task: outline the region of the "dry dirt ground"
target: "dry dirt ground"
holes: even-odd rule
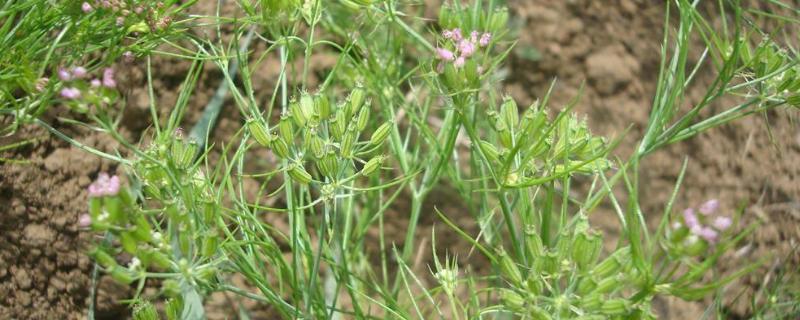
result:
[[[587,85],[577,112],[586,114],[594,131],[601,134],[614,135],[633,125],[625,143],[617,150],[622,156],[629,154],[643,130],[655,85],[664,13],[663,2],[622,0],[604,1],[577,0],[571,1],[509,1],[520,40],[517,51],[532,49],[539,53],[537,60],[524,53],[512,55],[508,64],[509,78],[505,83],[505,90],[524,105],[542,95],[554,77],[559,78],[553,106],[559,106],[575,96],[582,81]],[[800,260],[795,248],[800,238],[800,163],[800,130],[792,118],[796,113],[779,111],[738,121],[663,150],[649,157],[641,173],[644,211],[654,216],[660,212],[678,175],[683,158],[689,159],[688,172],[677,206],[692,206],[710,198],[720,199],[725,211],[743,210],[743,224],[763,223],[737,254],[722,261],[722,270],[728,270],[766,256],[772,257],[767,265],[733,285],[726,291],[726,298],[744,294],[740,300],[726,305],[732,315],[743,317],[750,312],[749,297],[762,282],[781,270],[797,270]],[[0,139],[0,145],[32,138],[36,143],[8,152],[0,153],[0,157],[27,160],[24,164],[3,163],[0,167],[0,283],[0,319],[83,319],[87,309],[92,265],[84,253],[91,236],[75,228],[79,216],[86,208],[85,188],[99,172],[116,170],[112,163],[93,157],[36,127],[28,127],[13,136]],[[126,136],[135,141],[147,126],[147,99],[142,60],[123,66],[126,110],[123,130]],[[165,107],[174,102],[188,64],[163,59],[154,61],[156,95]],[[97,316],[101,319],[116,319],[129,312],[117,302],[131,291],[102,276],[99,281]],[[675,300],[659,301],[659,313],[666,319],[696,319],[710,301],[687,303]],[[46,120],[87,144],[109,152],[114,152],[115,143],[103,134],[59,126],[55,116],[66,110],[57,106]],[[220,73],[208,65],[189,107],[196,117],[219,83]],[[222,117],[216,135],[224,136],[238,129],[240,119],[235,112]],[[266,86],[277,72],[275,64],[265,63],[256,81]],[[418,231],[423,243],[430,234],[435,215],[424,218]],[[215,300],[208,315],[223,317],[232,313],[221,310],[226,303]],[[597,220],[614,239],[613,226],[600,210]],[[404,225],[387,226],[387,234],[398,233],[397,242],[402,242]],[[441,243],[453,242],[454,251],[466,246],[454,237],[436,240]],[[694,102],[702,92],[694,89],[687,97]],[[331,61],[323,58],[314,62],[324,69]],[[456,212],[459,204],[451,204]]]

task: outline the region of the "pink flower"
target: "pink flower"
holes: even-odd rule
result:
[[[445,39],[452,39],[453,37],[453,32],[450,30],[443,30],[442,35]]]
[[[470,34],[470,41],[474,43],[476,43],[478,42],[479,32],[475,31],[472,31]]]
[[[88,2],[83,2],[81,8],[84,13],[88,13],[92,11],[93,8],[92,7]]]
[[[483,33],[480,38],[479,43],[480,47],[484,47],[488,45],[490,43],[492,35],[489,33]]]
[[[70,99],[76,99],[80,97],[82,92],[78,89],[73,87],[66,87],[68,88],[63,88],[60,93],[60,94],[63,98]]]
[[[465,64],[465,57],[463,56],[459,56],[458,59],[457,57],[453,63],[453,65],[457,68],[463,67]]]
[[[712,224],[717,230],[722,231],[723,231],[729,228],[732,224],[732,220],[728,217],[727,217],[719,216],[721,217],[717,217],[713,220]]]
[[[700,206],[699,210],[702,214],[707,216],[708,215],[712,214],[719,209],[719,201],[715,199],[712,199],[707,201]]]
[[[687,209],[683,211],[683,216],[685,225],[690,229],[701,226],[700,225],[699,221],[694,213],[694,209],[690,208],[687,208]]]
[[[73,74],[75,78],[82,78],[87,75],[87,71],[84,67],[78,66],[80,67],[74,67],[72,70],[72,74]]]
[[[704,227],[699,230],[699,232],[694,233],[696,234],[704,239],[710,243],[714,243],[717,241],[718,233],[714,230],[708,227]]]
[[[120,181],[118,175],[110,176],[106,173],[100,173],[97,179],[90,185],[88,189],[89,197],[93,197],[114,196],[119,193],[120,187]]]
[[[97,88],[101,86],[101,81],[98,79],[92,79],[90,82],[90,86],[94,88]]]
[[[104,69],[102,82],[103,86],[104,86],[108,88],[112,88],[116,87],[116,82],[114,78],[114,70],[111,68],[108,68]]]
[[[62,68],[63,69],[59,69],[58,74],[59,79],[60,79],[63,81],[68,81],[72,80],[72,74],[68,71],[67,70]]]
[[[78,222],[78,226],[81,228],[87,228],[91,226],[92,220],[90,215],[86,214],[83,214],[79,217]]]
[[[460,52],[462,57],[470,57],[475,51],[475,45],[471,42],[465,39],[465,40],[460,41],[458,45],[458,49]]]
[[[442,60],[448,61],[452,61],[456,58],[453,52],[449,50],[442,48],[436,48],[437,57]]]
[[[116,25],[119,26],[123,26],[125,21],[124,17],[117,17],[116,20]]]
[[[463,38],[461,30],[462,29],[456,28],[452,30],[452,40],[457,41],[461,41]]]

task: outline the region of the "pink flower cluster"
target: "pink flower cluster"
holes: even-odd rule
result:
[[[88,188],[89,197],[96,197],[113,196],[117,195],[120,190],[120,181],[118,175],[110,176],[106,173],[100,173],[98,177]]]
[[[718,239],[719,233],[725,231],[731,226],[732,222],[731,218],[719,215],[713,216],[719,207],[719,201],[715,199],[704,202],[698,209],[700,215],[698,215],[694,208],[688,208],[683,211],[683,220],[686,227],[695,235],[704,239],[710,243],[715,243]],[[710,226],[702,223],[710,219]]]
[[[62,81],[67,82],[85,79],[88,77],[88,72],[86,68],[80,66],[74,67],[68,70],[63,68],[58,71],[58,76]],[[103,72],[102,79],[94,78],[89,83],[92,88],[99,88],[101,85],[107,88],[115,88],[117,84],[114,78],[114,70],[111,68],[106,68]],[[61,90],[60,95],[66,99],[76,99],[80,98],[82,94],[81,90],[73,86],[67,86]]]
[[[464,37],[461,30],[457,28],[450,30],[444,30],[442,34],[443,38],[450,41],[452,44],[452,49],[441,47],[436,48],[436,54],[438,59],[447,62],[452,62],[455,67],[458,68],[463,67],[466,62],[466,59],[470,58],[476,51],[478,47],[487,47],[491,41],[492,34],[487,32],[481,34],[477,31],[472,31],[468,37]]]

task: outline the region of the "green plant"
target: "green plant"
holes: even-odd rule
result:
[[[708,297],[760,264],[756,262],[726,275],[711,274],[717,260],[756,227],[730,228],[732,217],[700,218],[689,211],[680,216],[673,213],[684,172],[678,180],[654,230],[648,230],[640,203],[639,165],[654,151],[747,115],[800,104],[800,59],[756,28],[738,1],[719,2],[728,19],[718,32],[693,2],[675,0],[678,23],[675,32],[665,23],[661,69],[648,125],[635,152],[626,161],[611,156],[621,137],[609,140],[590,133],[588,121],[571,112],[579,97],[560,111],[550,105],[550,92],[532,105],[521,109],[512,98],[499,96],[497,70],[513,47],[506,30],[508,12],[491,1],[473,1],[468,7],[457,1],[440,9],[438,26],[416,18],[419,7],[392,0],[292,1],[240,1],[241,18],[213,17],[214,25],[231,24],[234,30],[230,44],[170,32],[188,45],[167,52],[145,51],[141,54],[164,54],[194,61],[167,119],[158,118],[157,101],[151,101],[152,128],[139,144],[126,141],[117,131],[114,108],[78,108],[95,102],[85,95],[72,97],[74,109],[85,113],[90,125],[109,134],[131,153],[129,157],[107,154],[82,145],[39,120],[31,120],[94,154],[118,161],[128,186],[117,177],[102,176],[91,191],[90,214],[81,221],[114,240],[98,244],[91,254],[101,268],[123,283],[138,283],[135,301],[166,300],[167,318],[203,318],[203,297],[218,290],[265,303],[283,318],[462,318],[495,317],[607,319],[612,318],[654,318],[650,302],[663,294],[692,300]],[[493,268],[488,274],[474,274],[449,255],[441,263],[435,239],[432,273],[439,286],[426,286],[411,260],[419,248],[417,226],[422,214],[436,214],[452,230],[471,243]],[[187,137],[180,128],[199,75],[203,61],[215,64],[224,77],[220,96],[229,90],[243,126],[217,147],[206,143],[223,103],[215,102]],[[433,190],[452,187],[459,195],[479,228],[478,235],[463,229],[445,212],[423,212]],[[611,252],[602,252],[603,236],[587,218],[605,201],[616,209],[622,234]],[[386,239],[386,213],[403,203],[409,202],[404,239]],[[701,71],[717,75],[701,102],[686,108],[685,94]],[[257,88],[252,78],[265,59],[277,59],[281,70],[273,88]],[[338,57],[332,69],[312,72],[310,63],[320,51]],[[12,100],[13,113],[36,117],[42,112],[28,112],[38,94]],[[737,97],[740,103],[709,115],[708,107],[723,97]],[[146,279],[162,279],[158,296],[143,295]],[[137,318],[152,319],[152,307],[145,302],[133,312]],[[572,185],[591,180],[591,189],[577,197]],[[265,215],[286,219],[287,229],[265,222]],[[123,252],[135,258],[129,266],[120,265],[114,258]],[[688,64],[698,38],[701,43],[699,63]],[[248,49],[250,41],[263,41],[263,53]],[[235,275],[246,280],[247,287],[236,287],[230,279]],[[116,33],[95,37],[122,39],[130,33]],[[27,87],[43,73],[29,73]],[[461,289],[476,295],[459,301]],[[620,202],[614,192],[624,192],[628,199]],[[97,95],[113,102],[114,92]],[[302,61],[302,70],[295,70],[294,61]],[[146,49],[162,40],[142,43]],[[319,76],[318,86],[310,86],[312,78]],[[164,11],[180,12],[186,5]],[[44,68],[61,63],[45,62]]]

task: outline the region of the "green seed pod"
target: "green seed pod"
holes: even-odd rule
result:
[[[508,255],[504,249],[501,247],[496,250],[496,254],[499,260],[501,274],[505,277],[508,282],[515,286],[521,286],[523,285],[521,273],[516,264]]]
[[[179,296],[181,292],[180,285],[176,280],[172,279],[168,279],[163,281],[161,286],[161,290],[163,294],[169,297],[175,297]],[[177,301],[175,299],[171,299],[164,308],[169,309],[170,304],[174,305],[173,301]]]
[[[124,284],[128,284],[132,283],[135,279],[134,278],[134,274],[129,270],[120,266],[116,266],[111,269],[110,273],[112,278],[119,282]]]
[[[218,208],[215,201],[211,199],[202,199],[203,209],[203,219],[206,224],[213,224],[216,217],[218,213]]]
[[[625,247],[616,251],[610,256],[605,259],[605,260],[598,264],[592,269],[591,274],[599,278],[605,278],[613,274],[620,272],[623,263],[627,263],[629,259],[629,247]]]
[[[596,288],[591,292],[594,294],[605,294],[613,291],[619,288],[620,284],[624,281],[624,275],[620,273],[619,274],[613,275],[605,278],[599,281]]]
[[[492,13],[490,21],[489,31],[490,29],[493,33],[497,33],[500,31],[505,30],[509,19],[509,14],[506,8],[502,8],[504,9],[499,9]]]
[[[370,138],[369,144],[372,146],[378,146],[382,144],[386,139],[391,132],[393,122],[389,121],[384,123],[375,130]]]
[[[161,252],[156,251],[152,251],[148,256],[148,257],[153,264],[159,268],[166,270],[168,270],[172,266],[171,261],[168,257],[168,256]]]
[[[331,112],[331,108],[329,99],[324,94],[318,93],[314,98],[314,102],[315,112],[319,117],[321,119],[326,119],[330,117]]]
[[[320,137],[315,134],[310,137],[309,143],[309,149],[314,156],[318,159],[323,157],[325,154],[325,149],[326,144],[324,140]]]
[[[385,158],[384,156],[376,156],[368,161],[364,166],[361,171],[360,174],[364,176],[368,176],[377,171],[381,166]]]
[[[140,303],[134,308],[133,313],[133,320],[159,320],[160,318],[156,309],[151,303],[145,301]]]
[[[601,307],[601,311],[604,315],[611,316],[615,316],[622,315],[626,313],[630,310],[630,301],[620,298],[614,298],[612,299],[608,299],[604,301]]]
[[[690,256],[699,256],[705,253],[708,248],[708,244],[705,240],[701,239],[694,235],[690,235],[685,242],[685,252]]]
[[[366,94],[365,90],[361,84],[357,84],[351,93],[348,99],[349,104],[348,111],[348,117],[353,117],[351,116],[359,112],[364,103],[366,98]]]
[[[344,118],[345,112],[340,109],[332,120],[329,121],[329,131],[336,141],[341,141],[346,130],[347,120]]]
[[[791,96],[790,95],[787,99],[786,97],[786,102],[790,105],[797,108],[800,108],[800,94],[795,94]]]
[[[550,275],[555,274],[558,270],[560,266],[558,253],[552,252],[548,250],[543,253],[540,259],[534,261],[534,266],[536,270],[542,273]]]
[[[131,254],[136,254],[138,245],[136,240],[132,232],[126,232],[120,232],[120,242],[122,246],[123,250]]]
[[[282,115],[278,125],[279,133],[280,138],[288,145],[292,145],[294,138],[294,130],[288,115]]]
[[[590,292],[596,288],[597,287],[597,283],[593,278],[589,277],[584,277],[586,278],[581,279],[577,289],[578,294],[582,295]]]
[[[354,126],[350,126],[344,136],[341,143],[340,148],[340,153],[343,158],[350,158],[352,155],[353,148],[357,137],[357,133],[353,130],[349,130]]]
[[[297,182],[301,184],[307,184],[312,181],[311,175],[305,170],[301,164],[296,164],[291,165],[288,169],[288,173],[291,178]]]
[[[322,158],[318,161],[316,163],[317,168],[321,174],[327,177],[331,178],[335,178],[338,170],[338,163],[337,159],[336,154],[333,150],[328,150]]]
[[[299,102],[294,99],[290,101],[288,110],[292,120],[294,124],[301,128],[305,127],[305,125],[308,120],[308,116],[304,111]]]
[[[247,120],[246,125],[251,134],[254,138],[260,145],[264,147],[268,147],[273,139],[273,137],[270,133],[267,127],[260,121],[256,119],[252,118]]]
[[[176,158],[176,166],[179,168],[188,168],[192,163],[197,153],[199,146],[197,142],[193,139],[189,139],[184,146],[184,152],[179,156],[181,157]]]
[[[98,220],[99,216],[102,214],[103,206],[103,202],[101,198],[94,197],[90,197],[92,198],[89,198],[89,213],[93,222]]]
[[[500,290],[500,296],[502,301],[504,305],[513,311],[520,311],[524,309],[525,305],[525,299],[518,293],[510,289],[502,288],[498,290]]]
[[[286,142],[282,139],[273,139],[273,140],[270,146],[271,149],[275,155],[282,159],[288,159],[290,156],[290,151],[288,146]]]
[[[531,306],[529,310],[528,311],[530,318],[530,319],[537,320],[549,320],[553,318],[544,310],[537,306]]]
[[[582,232],[575,235],[574,242],[572,248],[572,258],[580,270],[584,270],[595,265],[601,249],[602,249],[602,238],[594,232],[588,230],[583,232]]]
[[[133,232],[133,237],[139,241],[146,242],[152,242],[152,230],[148,220],[147,219],[144,214],[136,214],[135,221],[135,228]]]
[[[475,88],[479,87],[480,81],[480,74],[478,71],[478,65],[475,59],[468,59],[464,66],[464,77],[467,82],[471,87]]]
[[[486,157],[489,162],[495,163],[499,161],[499,152],[496,147],[492,144],[484,140],[479,140],[479,145],[483,153]]]
[[[219,246],[219,238],[218,234],[210,230],[203,239],[202,250],[202,256],[208,258],[212,258],[216,253]]]
[[[525,244],[526,250],[531,260],[535,260],[542,256],[544,252],[544,247],[541,238],[536,229],[535,225],[530,224],[525,226],[524,232],[525,236]]]
[[[301,95],[299,103],[299,109],[303,114],[303,115],[306,120],[307,121],[303,124],[307,123],[314,113],[315,107],[315,102],[313,97],[308,93],[304,91]]]
[[[179,232],[178,233],[178,244],[180,252],[184,254],[185,255],[189,255],[192,243],[189,230],[185,230],[187,229],[185,228]]]
[[[117,197],[104,197],[103,202],[105,210],[108,214],[108,218],[107,222],[113,225],[121,225],[126,223],[123,213],[122,201]]]
[[[98,246],[88,253],[97,263],[104,267],[108,269],[115,267],[117,264],[116,260],[106,252],[103,248]]]
[[[544,287],[542,279],[536,274],[532,273],[529,273],[529,275],[526,281],[527,288],[530,293],[534,295],[538,295],[542,292]]]
[[[503,101],[501,108],[501,113],[504,120],[508,126],[513,127],[517,126],[519,122],[519,114],[518,107],[516,103],[512,97],[506,96]]]
[[[356,128],[359,132],[363,131],[366,127],[368,123],[370,114],[370,108],[366,107],[368,108],[362,108],[358,115],[356,119]]]
[[[669,233],[668,238],[672,244],[677,244],[681,242],[686,239],[689,234],[689,229],[684,226],[683,224],[676,222],[676,225],[671,228]]]
[[[442,76],[444,77],[444,82],[447,87],[454,91],[461,90],[462,88],[462,82],[461,78],[458,73],[458,70],[451,64],[449,63],[444,66],[444,72]]]
[[[593,294],[582,297],[580,301],[580,307],[586,310],[594,311],[600,309],[605,299],[601,294]]]

